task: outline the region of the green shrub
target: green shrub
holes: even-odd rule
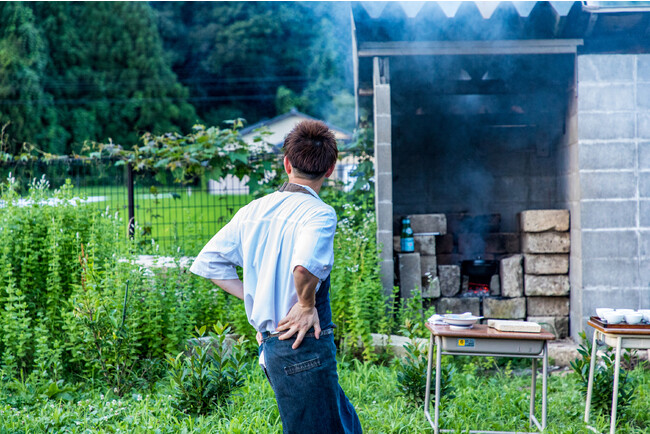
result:
[[[594,373],[591,405],[594,410],[610,413],[612,404],[614,371],[615,367],[614,350],[606,346],[601,358],[603,363],[596,363]],[[586,397],[587,392],[592,349],[592,342],[586,338],[586,333],[580,332],[581,343],[578,349],[580,356],[570,363],[571,367],[578,378],[581,392]],[[622,367],[619,374],[619,385],[617,407],[621,415],[625,415],[626,409],[630,407],[636,397],[635,395],[636,385],[633,379]],[[621,355],[622,362],[630,363],[630,353],[624,349]]]
[[[426,391],[426,376],[428,360],[428,346],[426,342],[420,342],[416,339],[420,334],[418,332],[421,322],[412,322],[407,319],[404,324],[403,333],[410,340],[404,347],[406,351],[406,356],[402,359],[396,362],[397,380],[399,392],[412,406],[421,407],[424,403]],[[450,384],[454,370],[453,365],[444,364],[441,368],[441,397],[452,399],[454,395],[454,387]],[[435,371],[431,376],[430,390],[433,394],[435,390]],[[435,370],[435,365],[431,368]]]
[[[203,342],[206,330],[206,326],[196,330],[196,344],[192,346],[185,346],[185,352],[180,353],[175,357],[167,355],[174,394],[174,406],[181,411],[191,414],[206,414],[213,411],[226,402],[235,391],[244,385],[244,374],[247,364],[244,360],[244,338],[241,337],[230,345],[226,343],[227,336],[231,331],[230,327],[218,323],[213,326],[214,332],[208,333],[212,341]]]

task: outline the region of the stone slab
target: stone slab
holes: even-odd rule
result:
[[[436,254],[446,254],[455,252],[454,245],[454,238],[452,234],[441,235],[436,237]]]
[[[551,332],[559,339],[563,339],[567,337],[569,333],[569,320],[568,316],[563,316],[559,317],[553,316],[529,316],[526,321],[534,322],[540,324],[542,327]]]
[[[526,296],[564,296],[568,295],[570,291],[569,276],[567,275],[526,275],[524,277],[524,292]]]
[[[441,234],[447,234],[447,220],[445,214],[415,214],[408,216],[414,233],[431,233],[433,232]]]
[[[556,231],[561,232],[568,231],[570,227],[569,210],[528,210],[520,213],[519,216],[520,228],[522,232],[535,232]]]
[[[500,264],[501,296],[514,298],[523,296],[524,292],[523,266],[522,265],[523,257],[521,254],[517,254],[501,259]]]
[[[440,286],[440,279],[436,276],[433,277],[423,276],[422,283],[422,298],[436,298],[440,297],[441,293]]]
[[[439,266],[442,265],[457,265],[461,263],[462,257],[460,254],[454,253],[452,254],[440,254],[436,255],[437,257],[437,261]]]
[[[460,290],[460,267],[456,265],[438,265],[438,275],[440,280],[441,294],[446,297],[451,297],[456,295]]]
[[[520,297],[518,298],[485,298],[483,301],[483,316],[487,318],[500,319],[522,319],[526,317],[526,297]]]
[[[476,316],[480,316],[480,300],[478,297],[456,298],[452,298],[442,297],[434,302],[436,313],[441,314],[452,313],[461,314],[459,313],[470,312]]]
[[[400,294],[402,298],[411,298],[413,291],[417,289],[421,290],[422,280],[422,275],[420,267],[420,257],[419,253],[400,253],[398,256],[398,261],[400,284]]]
[[[524,254],[524,270],[526,274],[544,275],[549,274],[567,274],[569,270],[569,254]]]
[[[550,232],[532,233],[522,233],[521,243],[523,253],[570,253],[570,232],[562,232],[548,231]]]
[[[420,255],[420,260],[421,264],[420,267],[422,276],[426,276],[433,277],[437,276],[437,260],[436,256]]]
[[[569,297],[527,297],[527,314],[533,316],[569,316],[569,308],[570,304]]]
[[[419,252],[422,255],[436,255],[436,240],[434,235],[419,235],[414,233],[414,239],[415,251]]]
[[[500,278],[498,274],[494,274],[491,278],[490,283],[490,295],[494,296],[498,296],[501,295],[500,280]]]

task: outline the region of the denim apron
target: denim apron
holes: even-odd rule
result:
[[[358,417],[354,408],[339,385],[335,355],[337,350],[334,341],[332,315],[329,296],[330,280],[329,275],[321,284],[316,294],[315,306],[319,316],[321,331],[319,339],[314,338],[313,328],[309,331],[298,348],[291,349],[296,337],[280,341],[277,334],[263,333],[263,340],[259,350],[262,355],[261,365],[275,394],[285,434],[297,434],[308,433],[312,434],[361,433],[362,429]],[[306,189],[296,184],[285,183],[279,190],[312,194]]]

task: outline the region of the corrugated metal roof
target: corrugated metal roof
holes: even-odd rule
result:
[[[484,19],[489,19],[500,6],[504,8],[504,4],[513,5],[520,17],[528,17],[535,6],[539,2],[529,1],[508,1],[504,2],[498,1],[440,1],[426,2],[422,1],[404,2],[370,1],[369,2],[360,2],[371,18],[379,18],[387,5],[391,3],[396,3],[401,7],[407,17],[415,19],[426,4],[436,4],[448,18],[453,18],[463,3],[473,3]],[[576,2],[570,1],[551,1],[548,2],[559,16],[566,16]]]

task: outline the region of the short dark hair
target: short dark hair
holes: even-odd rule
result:
[[[336,163],[338,152],[335,136],[323,122],[314,120],[305,120],[296,125],[286,138],[283,147],[285,156],[288,157],[290,163],[293,168],[297,172],[298,176],[309,179],[317,179],[321,177]]]

